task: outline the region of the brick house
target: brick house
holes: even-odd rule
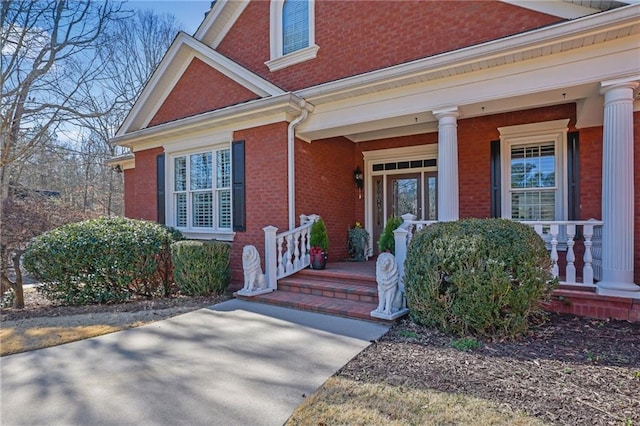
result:
[[[472,217],[504,217],[536,223],[558,260],[560,277],[567,275],[566,264],[577,266],[576,286],[595,287],[595,295],[640,299],[640,216],[634,213],[640,210],[640,105],[637,96],[640,79],[640,5],[619,1],[501,1],[411,2],[292,0],[217,1],[193,36],[180,32],[111,143],[131,148],[132,155],[112,160],[125,172],[125,215],[159,221],[182,230],[188,237],[232,241],[233,279],[242,278],[242,247],[254,244],[267,259],[267,271],[277,249],[265,247],[265,232],[295,230],[302,214],[318,214],[326,221],[333,260],[347,257],[347,229],[359,221],[376,240],[388,216],[412,213],[416,223]],[[586,265],[594,270],[594,280],[582,281]]]

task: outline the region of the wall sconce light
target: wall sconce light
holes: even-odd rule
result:
[[[363,198],[362,197],[362,191],[364,184],[364,180],[363,173],[359,167],[359,165],[354,171],[354,180],[355,184],[358,189],[359,193],[359,199]]]

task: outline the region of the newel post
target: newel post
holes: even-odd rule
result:
[[[277,290],[277,284],[276,273],[277,269],[276,234],[278,228],[271,225],[263,228],[265,235],[265,276],[267,283],[267,288]]]
[[[394,235],[395,247],[395,256],[398,272],[400,282],[403,282],[404,272],[404,263],[406,259],[407,255],[407,244],[408,230],[402,225],[393,231]]]

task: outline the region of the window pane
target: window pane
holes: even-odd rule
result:
[[[186,157],[179,157],[175,158],[174,167],[174,173],[175,177],[174,188],[175,191],[182,191],[186,190]]]
[[[190,189],[193,190],[212,189],[212,156],[211,152],[206,152],[208,153],[194,154],[190,156]]]
[[[213,209],[213,194],[210,192],[200,192],[196,193],[192,193],[192,227],[213,227],[213,221],[212,217]]]
[[[555,190],[542,190],[540,191],[533,191],[513,192],[511,196],[512,218],[520,220],[555,220]]]
[[[230,186],[231,173],[230,160],[230,150],[220,150],[216,152],[216,160],[217,164],[216,171],[216,182],[217,188],[229,188]]]
[[[176,227],[187,227],[187,197],[186,193],[176,194]]]
[[[426,220],[437,220],[437,179],[435,176],[427,177],[427,189],[428,193],[427,198],[428,204],[427,215]]]
[[[283,19],[283,55],[305,48],[309,46],[309,13],[307,0],[285,0],[283,7],[282,15]]]
[[[418,179],[414,178],[408,178],[406,179],[395,179],[393,182],[393,215],[399,217],[407,213],[410,213],[417,216],[418,214]]]
[[[231,228],[231,205],[230,190],[222,190],[218,192],[218,228]]]
[[[511,188],[546,188],[555,187],[555,147],[553,143],[548,144],[531,146],[513,146],[511,152]]]

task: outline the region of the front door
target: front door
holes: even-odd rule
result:
[[[437,220],[437,172],[427,171],[416,173],[379,175],[373,176],[373,204],[372,209],[373,215],[373,239],[374,253],[378,254],[377,243],[384,229],[387,218],[393,216],[400,217],[407,213],[413,214],[417,219],[428,220]]]

